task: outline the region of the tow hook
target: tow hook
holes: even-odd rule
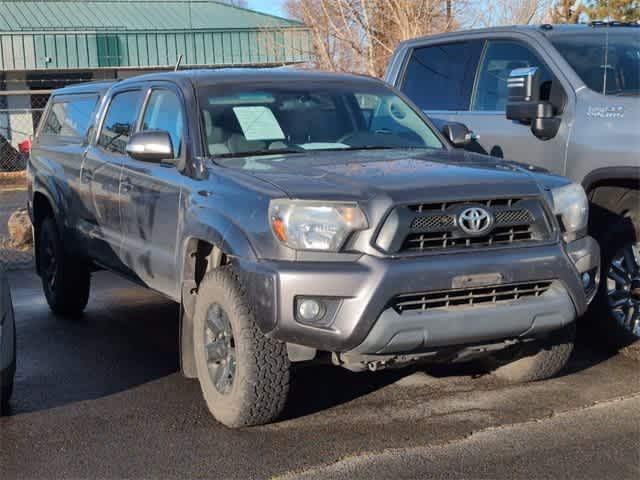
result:
[[[374,361],[372,362],[368,362],[367,365],[369,371],[374,372],[386,368],[388,362],[384,361]]]

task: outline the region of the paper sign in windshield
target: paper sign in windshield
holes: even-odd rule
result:
[[[233,110],[245,136],[248,141],[269,140],[283,140],[285,136],[277,120],[270,109],[264,106],[235,106]]]

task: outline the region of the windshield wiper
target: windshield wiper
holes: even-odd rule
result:
[[[304,153],[304,150],[292,149],[275,149],[273,150],[264,150],[248,152],[238,152],[228,153],[222,154],[212,155],[212,158],[238,158],[245,157],[264,156],[284,154]]]
[[[318,149],[310,150],[313,151],[342,151],[346,152],[350,151],[371,150],[390,150],[403,149],[422,148],[420,147],[411,147],[385,146],[381,146],[369,145],[367,146],[363,146],[343,148],[338,147],[334,148]]]

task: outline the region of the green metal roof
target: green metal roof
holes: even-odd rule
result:
[[[0,70],[33,70],[99,68],[130,68],[174,65],[179,54],[184,54],[183,65],[219,66],[227,65],[276,64],[307,61],[309,57],[309,34],[305,26],[299,22],[228,5],[220,2],[200,0],[186,1],[159,0],[153,1],[138,0],[42,1],[10,1],[0,1]]]
[[[152,1],[144,0],[90,0],[88,1],[0,1],[0,31],[19,31],[28,30],[90,28],[148,30],[187,29],[214,29],[270,27],[302,26],[298,22],[228,5],[217,1],[195,0],[191,1],[159,0]]]

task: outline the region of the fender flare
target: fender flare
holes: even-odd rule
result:
[[[221,215],[216,215],[208,218],[207,224],[197,224],[185,230],[180,248],[181,281],[180,290],[181,294],[180,333],[180,353],[181,369],[184,376],[188,378],[197,378],[195,363],[193,337],[193,313],[195,308],[196,292],[198,284],[196,280],[196,263],[194,255],[200,242],[205,242],[218,249],[220,253],[232,257],[256,261],[256,254],[247,237],[227,218]]]
[[[53,213],[53,218],[60,237],[62,237],[64,232],[64,227],[62,219],[64,218],[64,211],[60,204],[60,195],[53,194],[52,191],[56,192],[55,188],[51,188],[48,182],[44,182],[40,180],[35,180],[33,186],[28,208],[33,227],[34,257],[36,273],[40,274],[40,263],[38,253],[38,237],[36,221],[35,199],[37,195],[42,195],[46,200],[50,206]]]
[[[53,186],[48,182],[41,179],[34,180],[31,201],[32,210],[35,206],[33,202],[37,194],[43,195],[49,203],[53,211],[56,222],[59,225],[58,219],[64,217],[64,210],[61,206],[61,196]],[[33,220],[35,220],[35,211],[31,211],[32,215],[34,216]]]
[[[582,182],[582,186],[587,193],[596,185],[604,181],[640,181],[640,167],[628,166],[611,166],[609,167],[605,167],[594,170],[585,176]]]
[[[180,279],[184,280],[189,246],[194,240],[206,242],[220,249],[222,253],[231,257],[236,257],[255,261],[257,257],[254,249],[247,237],[237,226],[226,217],[221,215],[209,216],[207,223],[200,223],[196,225],[188,225],[183,232],[180,250],[182,270]]]

